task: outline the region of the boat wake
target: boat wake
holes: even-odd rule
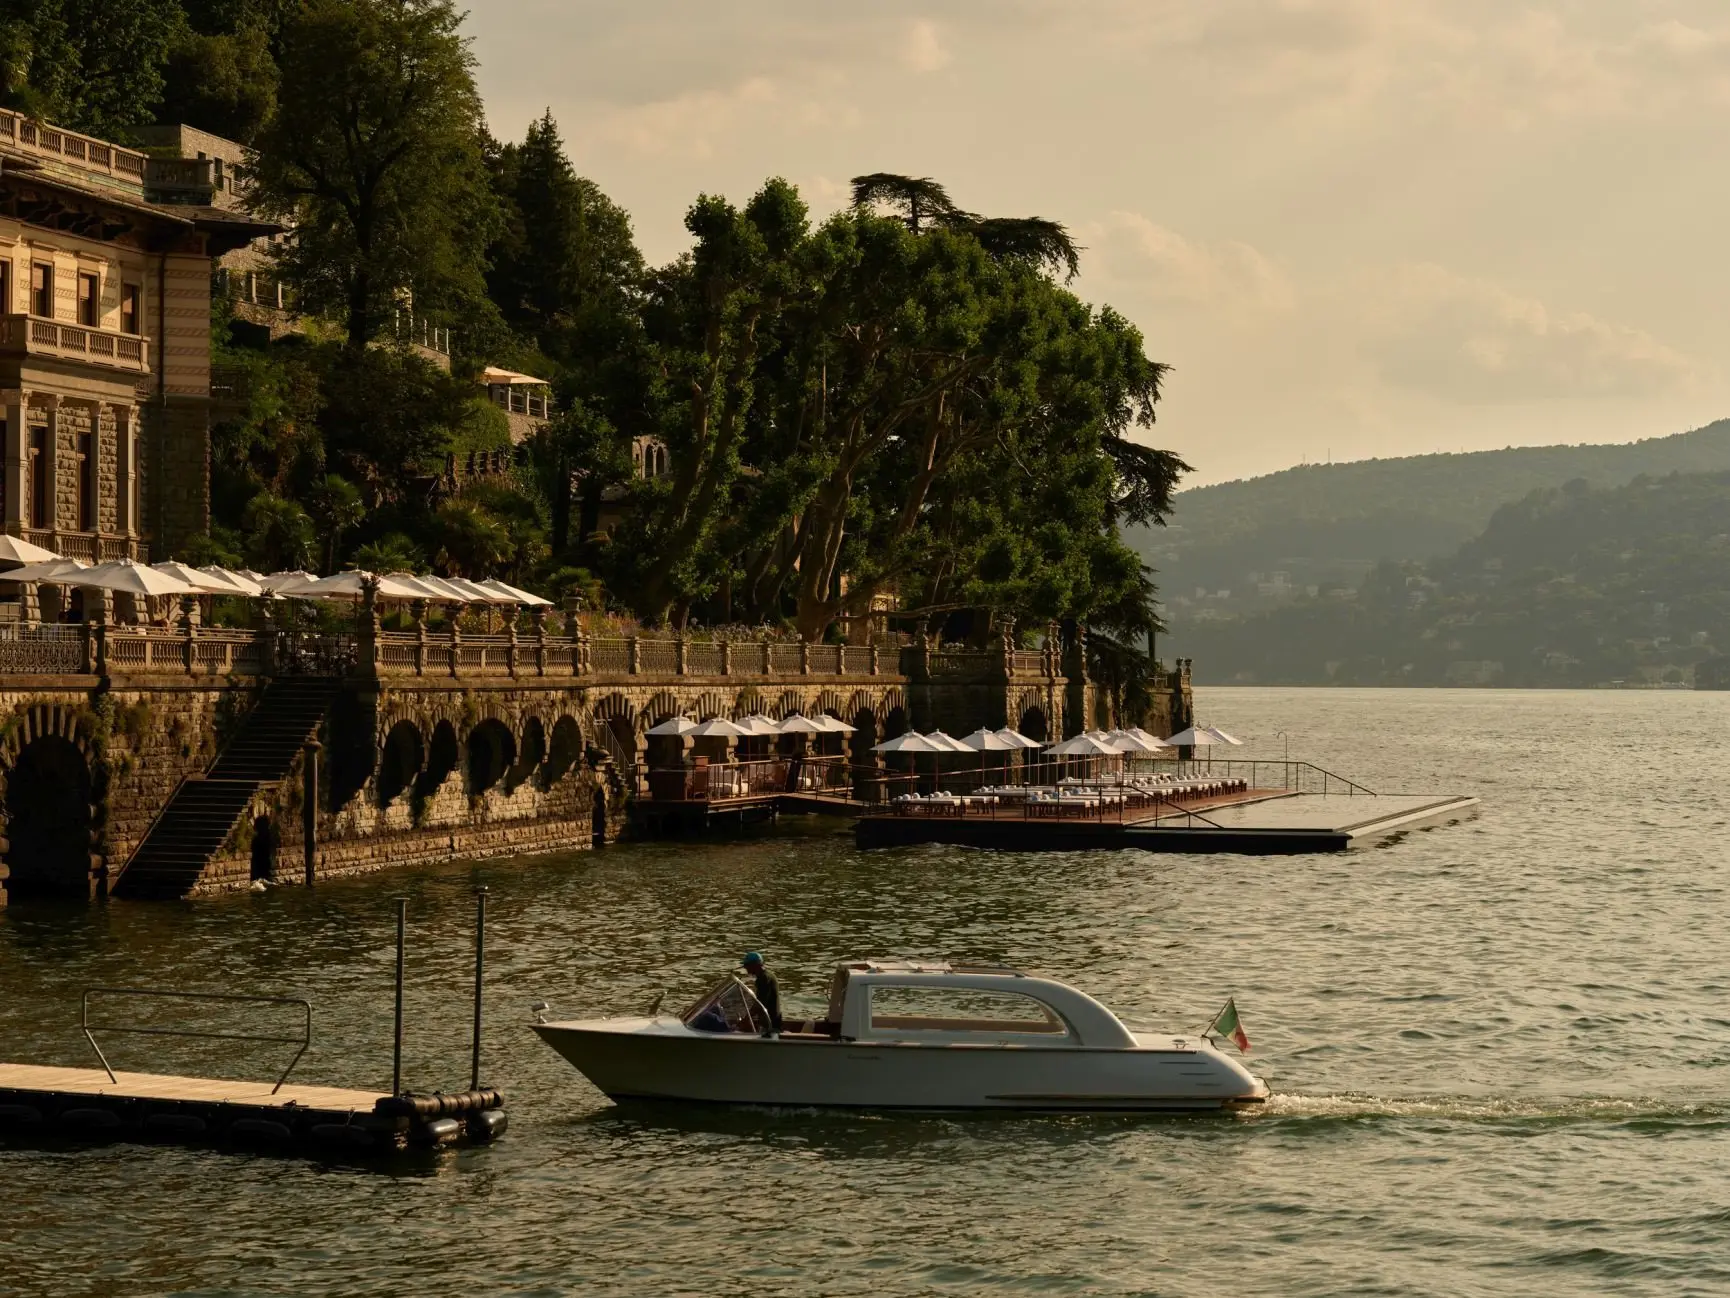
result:
[[[1730,1101],[1682,1103],[1649,1097],[1532,1097],[1454,1096],[1388,1098],[1359,1093],[1327,1095],[1276,1092],[1265,1103],[1243,1115],[1251,1121],[1289,1120],[1426,1119],[1450,1122],[1547,1122],[1619,1124],[1635,1130],[1648,1123],[1654,1130],[1678,1125],[1730,1127]]]

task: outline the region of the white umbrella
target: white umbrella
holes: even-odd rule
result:
[[[1148,753],[1158,751],[1168,747],[1163,741],[1154,740],[1150,742],[1127,730],[1114,730],[1103,736],[1104,740],[1122,752]]]
[[[0,562],[9,562],[21,564],[34,564],[47,562],[61,558],[55,552],[33,544],[13,535],[0,534]]]
[[[1044,746],[1041,741],[1034,740],[1009,727],[996,730],[995,734],[1018,748],[1027,749],[1038,749]]]
[[[909,731],[899,736],[874,746],[872,751],[882,753],[934,753],[952,751],[946,747],[933,744],[927,737],[913,731]]]
[[[170,560],[150,565],[156,570],[178,578],[197,591],[210,594],[233,595],[240,593],[235,586],[181,562]]]
[[[1196,747],[1217,746],[1229,742],[1234,744],[1240,741],[1225,739],[1210,729],[1192,727],[1171,736],[1166,740],[1167,744],[1174,747]]]
[[[1023,745],[1005,738],[999,733],[988,728],[982,728],[957,741],[970,750],[981,752],[999,752],[1018,751]]]
[[[385,574],[385,578],[400,585],[420,592],[420,598],[436,602],[448,602],[453,596],[433,585],[431,579],[401,570]]]
[[[856,728],[838,719],[827,714],[820,714],[811,719],[824,730],[830,733],[841,734],[850,734],[855,732]]]
[[[318,580],[317,576],[304,570],[286,570],[257,578],[263,591],[278,595],[287,595]]]
[[[232,570],[216,565],[207,565],[196,570],[202,574],[215,580],[227,583],[234,593],[250,596],[257,596],[264,593],[263,588],[257,579],[241,571]]]
[[[1046,748],[1047,753],[1054,756],[1121,756],[1121,751],[1110,745],[1091,733],[1085,733]]]
[[[827,728],[800,714],[795,713],[781,721],[778,728],[779,734],[800,734],[811,735],[827,733]]]
[[[716,717],[699,723],[686,733],[695,738],[717,737],[736,738],[749,736],[751,732],[724,718]]]
[[[461,594],[470,602],[476,603],[500,605],[519,602],[512,598],[474,582],[458,577],[441,579],[442,584]]]
[[[970,752],[974,751],[966,745],[942,731],[938,730],[926,734],[926,739],[931,742],[940,746],[939,751],[958,752]]]
[[[350,570],[278,592],[294,598],[358,600],[362,597],[365,585],[370,580],[377,581],[377,596],[388,599],[415,600],[425,597],[420,590],[387,577],[377,577],[365,571]]]
[[[530,607],[552,607],[553,601],[512,586],[500,580],[490,579],[475,584],[486,590],[492,591],[507,598],[512,602]]]
[[[432,597],[442,602],[466,604],[477,602],[474,595],[457,588],[450,580],[428,574],[413,576],[413,582],[433,593]],[[402,574],[390,574],[394,577],[398,577]]]
[[[128,558],[122,558],[68,573],[56,579],[62,585],[109,590],[147,596],[195,594],[196,588],[183,579]]]
[[[778,722],[760,714],[754,714],[733,722],[748,736],[775,736],[781,733]]]
[[[1242,746],[1245,742],[1230,735],[1219,728],[1210,726],[1205,728],[1206,732],[1212,735],[1218,740],[1228,745],[1235,746]]]
[[[677,716],[648,729],[645,733],[649,736],[683,736],[697,731],[697,725],[684,716]]]
[[[60,583],[66,575],[86,569],[89,565],[72,558],[55,558],[50,560],[29,564],[0,574],[0,580],[12,582],[34,582],[50,584]]]

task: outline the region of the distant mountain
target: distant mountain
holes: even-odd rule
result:
[[[1314,684],[1577,686],[1691,681],[1694,665],[1730,650],[1730,473],[1640,477],[1616,488],[1594,489],[1582,479],[1537,491],[1495,512],[1483,532],[1444,559],[1423,563],[1386,561],[1374,567],[1357,589],[1302,596],[1272,611],[1200,621],[1183,634],[1182,652],[1194,655],[1197,681]]]
[[[1581,479],[1593,487],[1613,487],[1641,475],[1730,471],[1730,419],[1691,432],[1629,444],[1556,446],[1382,459],[1324,466],[1316,465],[1180,492],[1169,528],[1133,530],[1129,539],[1156,569],[1176,652],[1189,653],[1188,629],[1209,617],[1272,608],[1314,588],[1355,587],[1378,561],[1427,560],[1450,552],[1482,530],[1496,509],[1537,489]]]

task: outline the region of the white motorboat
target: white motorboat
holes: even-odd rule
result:
[[[892,961],[854,961],[837,968],[825,1019],[784,1023],[781,1033],[770,1034],[768,1015],[745,982],[730,976],[677,1017],[666,1014],[534,1023],[534,1030],[608,1097],[733,1104],[935,1110],[1131,1111],[1219,1109],[1264,1102],[1269,1087],[1205,1037],[1134,1033],[1097,1000],[1061,982],[1004,968]]]

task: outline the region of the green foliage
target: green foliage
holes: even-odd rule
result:
[[[5,79],[0,88],[0,106],[19,109],[70,128],[106,138],[123,138],[128,127],[153,121],[166,84],[163,72],[169,53],[188,31],[179,0],[14,0],[0,20],[0,65]]]
[[[1370,572],[1351,598],[1329,595],[1262,615],[1198,626],[1185,632],[1185,647],[1211,679],[1248,679],[1277,683],[1578,685],[1662,679],[1730,645],[1730,473],[1640,477],[1623,486],[1597,491],[1581,479],[1538,491],[1495,512],[1484,531],[1448,557],[1425,564],[1385,562]]]
[[[392,532],[356,548],[353,557],[354,566],[360,569],[377,573],[386,573],[402,571],[413,572],[424,571],[425,560],[419,549],[410,538],[399,532]]]
[[[165,121],[190,123],[219,135],[245,143],[251,142],[274,111],[279,73],[269,49],[268,35],[262,23],[252,22],[232,32],[203,33],[189,30],[169,52],[164,71],[165,89],[160,115]]]
[[[249,558],[258,569],[265,572],[312,567],[316,536],[313,520],[297,502],[263,491],[248,503],[243,514],[244,541]]]
[[[482,111],[472,74],[474,61],[450,0],[307,0],[288,14],[279,35],[280,84],[277,112],[259,136],[254,192],[261,208],[293,221],[297,238],[282,246],[281,269],[305,310],[335,314],[346,323],[349,347],[359,351],[389,325],[392,315],[411,300],[415,312],[490,312],[481,267],[497,214],[482,155]]]

